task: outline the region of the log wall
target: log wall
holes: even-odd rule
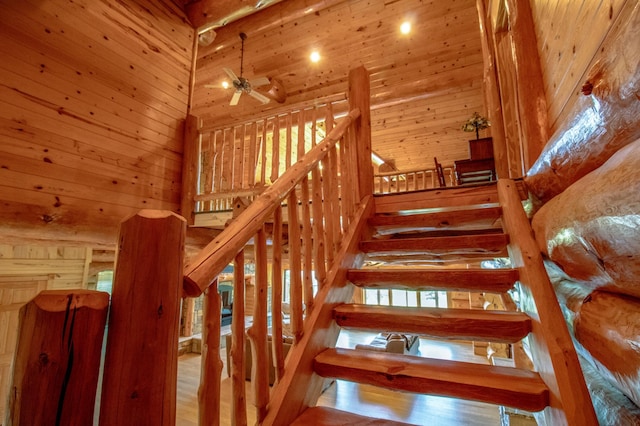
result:
[[[530,191],[544,204],[533,216],[533,228],[540,248],[569,275],[566,284],[557,287],[567,320],[587,365],[592,364],[598,372],[588,375],[589,387],[603,425],[631,424],[626,418],[631,410],[617,399],[602,396],[604,392],[620,392],[637,403],[637,384],[639,356],[636,349],[639,340],[637,318],[629,313],[636,311],[640,294],[637,283],[638,260],[638,190],[640,183],[638,172],[640,126],[638,122],[640,85],[640,3],[627,0],[562,2],[530,0],[535,23],[552,135],[539,158],[529,171],[525,180]]]
[[[187,113],[194,32],[178,7],[169,0],[153,1],[149,0],[82,2],[28,0],[0,3],[0,56],[0,194],[0,235],[5,238],[72,241],[76,243],[111,245],[115,240],[118,222],[133,212],[145,208],[179,211],[182,158],[182,123]]]

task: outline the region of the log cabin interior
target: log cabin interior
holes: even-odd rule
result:
[[[432,424],[452,400],[473,402],[451,424],[640,425],[640,87],[640,3],[634,0],[183,0],[1,1],[0,46],[0,407],[3,424],[266,424]],[[406,415],[408,403],[387,407],[400,394],[441,396],[423,417]],[[364,389],[392,389],[394,397],[370,397],[380,408],[348,413],[351,397]],[[178,383],[178,363],[197,357],[197,391],[185,395]],[[432,355],[440,345],[471,353],[467,360]],[[487,407],[495,412],[495,424],[478,416]],[[180,407],[187,401],[197,408],[190,414]],[[349,334],[363,340],[343,344]]]

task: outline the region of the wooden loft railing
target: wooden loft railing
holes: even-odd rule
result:
[[[344,116],[348,106],[344,95],[329,98],[306,105],[294,106],[287,110],[242,123],[222,126],[210,129],[203,128],[193,132],[196,140],[192,141],[198,166],[197,174],[198,178],[197,185],[193,182],[191,186],[199,188],[193,198],[195,203],[191,209],[196,213],[214,211],[233,210],[234,199],[241,197],[248,203],[252,201],[315,146],[318,141],[327,136],[336,117]]]
[[[426,169],[419,169],[404,171],[397,171],[378,173],[374,175],[374,193],[379,194],[397,193],[402,192],[439,188],[437,173],[433,167]],[[455,186],[457,183],[453,167],[444,167],[443,170],[447,186]]]

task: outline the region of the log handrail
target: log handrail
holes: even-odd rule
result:
[[[350,124],[361,115],[359,108],[353,108],[331,131],[326,137],[300,160],[286,171],[275,183],[264,191],[261,196],[248,207],[218,236],[191,260],[185,269],[183,291],[188,297],[195,297],[199,295],[214,281],[216,277],[233,259],[240,250],[258,231],[284,199],[309,172],[321,161],[340,139]]]

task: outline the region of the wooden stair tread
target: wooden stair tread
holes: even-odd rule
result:
[[[394,228],[399,227],[410,227],[441,229],[446,229],[458,227],[465,225],[486,226],[493,226],[496,221],[501,215],[502,209],[498,206],[491,206],[491,207],[455,209],[451,210],[439,209],[432,212],[413,214],[377,214],[368,220],[369,226]]]
[[[534,412],[542,410],[549,405],[549,393],[548,389],[538,374],[530,371],[513,368],[427,358],[364,350],[336,348],[324,350],[314,358],[314,371],[324,377],[330,377],[397,390],[418,393],[460,398],[516,408]]]
[[[383,419],[377,419],[326,407],[310,407],[303,412],[290,426],[407,426],[410,424]]]
[[[503,293],[511,289],[519,277],[518,271],[514,269],[452,269],[419,268],[414,267],[402,269],[352,269],[348,271],[348,280],[358,286],[370,288],[381,288],[404,289],[427,291],[435,290],[476,291]]]
[[[376,213],[396,213],[402,211],[413,211],[421,209],[436,208],[447,208],[474,205],[499,203],[496,182],[488,182],[472,187],[454,187],[436,188],[424,190],[389,194],[375,194],[375,209]]]
[[[366,253],[377,252],[418,252],[441,251],[464,251],[488,253],[504,253],[509,240],[508,235],[503,233],[492,233],[494,234],[451,236],[447,236],[420,238],[410,238],[375,240],[367,240],[360,242],[359,246],[360,250]]]
[[[531,320],[527,315],[518,312],[496,311],[488,311],[477,309],[463,309],[415,307],[398,307],[356,304],[345,304],[334,307],[334,318],[340,327],[376,330],[412,334],[426,335],[441,338],[514,343],[520,340],[531,332]]]

